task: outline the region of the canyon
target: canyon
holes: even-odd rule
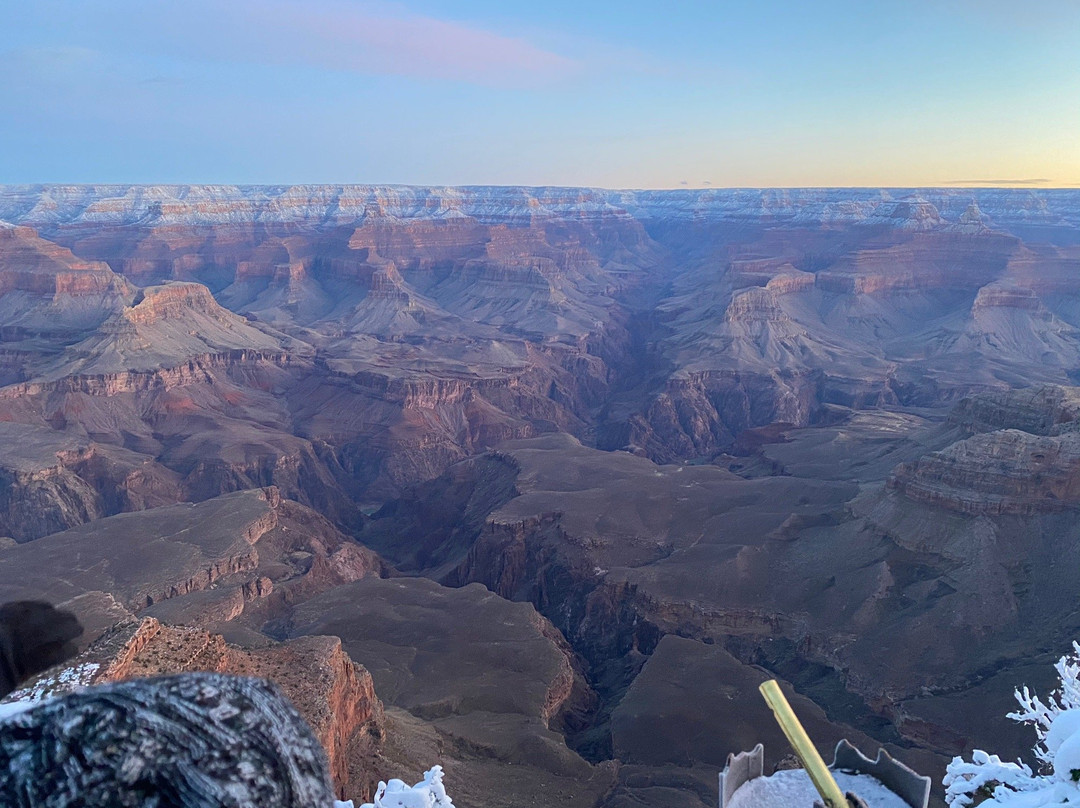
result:
[[[1006,717],[1015,684],[1050,690],[1053,663],[1080,633],[1074,597],[1080,494],[1080,191],[881,189],[614,191],[575,188],[310,186],[39,186],[0,186],[0,600],[45,599],[80,616],[87,659],[138,647],[114,678],[177,670],[256,672],[279,681],[328,747],[340,795],[364,800],[379,777],[414,777],[437,761],[460,804],[523,805],[539,792],[582,807],[711,805],[725,756],[764,741],[773,766],[785,748],[756,684],[778,677],[821,746],[845,736],[872,755],[878,745],[938,781],[948,759],[980,746],[1016,758],[1030,742]]]

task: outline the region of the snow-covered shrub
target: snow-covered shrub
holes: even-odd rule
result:
[[[1013,720],[1033,725],[1038,739],[1032,751],[1045,772],[1038,774],[1022,762],[1010,763],[980,750],[974,751],[971,763],[957,757],[949,764],[944,781],[949,808],[1007,806],[1011,808],[1035,808],[1043,806],[1080,806],[1080,644],[1073,642],[1073,654],[1061,658],[1055,666],[1062,686],[1044,702],[1026,687],[1014,693],[1021,709],[1007,715]]]
[[[393,779],[388,782],[380,782],[372,803],[365,804],[362,808],[455,808],[442,783],[443,771],[441,766],[437,765],[425,772],[423,781],[410,788],[401,780]]]

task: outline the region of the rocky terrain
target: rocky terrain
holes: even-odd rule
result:
[[[1080,192],[952,189],[643,192],[555,188],[422,188],[347,186],[11,186],[0,190],[0,599],[43,598],[77,613],[92,644],[118,623],[154,627],[164,660],[141,669],[263,670],[281,679],[301,647],[315,687],[290,691],[330,750],[338,785],[356,796],[392,767],[418,772],[441,760],[456,800],[492,803],[486,790],[513,765],[519,785],[501,792],[512,806],[541,791],[580,806],[714,804],[716,770],[728,753],[765,739],[770,755],[782,746],[754,688],[767,675],[789,683],[823,746],[844,735],[939,776],[948,757],[979,745],[1017,756],[1029,746],[1003,717],[1015,682],[1044,686],[1045,672],[1080,631],[1071,597],[1080,476]]]
[[[61,667],[79,673],[78,677],[50,670],[23,687],[44,694],[68,688],[181,671],[212,671],[271,678],[297,706],[326,747],[340,798],[370,799],[376,784],[438,758],[448,765],[448,783],[478,802],[512,764],[517,776],[493,804],[520,806],[539,791],[558,795],[570,805],[591,806],[615,785],[615,768],[588,762],[566,746],[563,733],[586,722],[597,702],[574,653],[560,633],[529,604],[510,602],[477,585],[453,590],[421,578],[380,578],[391,572],[374,554],[346,538],[319,515],[268,490],[255,489],[192,504],[179,504],[110,517],[3,550],[0,599],[45,598],[76,614],[83,626],[82,654]]]
[[[202,671],[268,678],[274,681],[309,723],[327,753],[335,788],[343,800],[345,793],[369,800],[374,791],[383,731],[383,707],[375,695],[370,674],[348,657],[335,637],[313,637],[280,644],[262,643],[249,649],[225,642],[223,637],[198,628],[164,625],[152,617],[121,620],[75,658],[25,683],[20,695],[55,696],[77,688],[173,673]]]

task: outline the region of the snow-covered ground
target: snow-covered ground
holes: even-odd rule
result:
[[[11,702],[0,703],[0,723],[33,707],[36,706],[36,702],[20,700]]]
[[[724,808],[812,808],[819,796],[805,769],[782,770],[770,776],[756,778],[746,783],[735,792],[730,803]],[[906,802],[879,782],[876,778],[863,774],[851,774],[834,770],[833,775],[842,792],[855,794],[865,801],[869,808],[909,808]]]
[[[63,694],[87,685],[100,666],[93,663],[87,663],[67,668],[52,676],[39,679],[29,687],[16,690],[4,698],[0,705],[0,722],[26,711],[49,699],[55,694]]]
[[[9,694],[5,701],[27,702],[33,704],[41,702],[55,695],[62,695],[86,687],[91,681],[93,676],[98,670],[100,666],[95,663],[85,663],[66,668],[53,675],[36,680],[30,687],[19,689]]]

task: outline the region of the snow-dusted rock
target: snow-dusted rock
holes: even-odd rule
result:
[[[8,808],[117,808],[151,806],[158,808],[215,808],[226,804],[240,808],[309,808],[334,804],[325,752],[301,716],[269,681],[213,674],[188,674],[101,686],[49,700],[0,722],[0,804]]]

